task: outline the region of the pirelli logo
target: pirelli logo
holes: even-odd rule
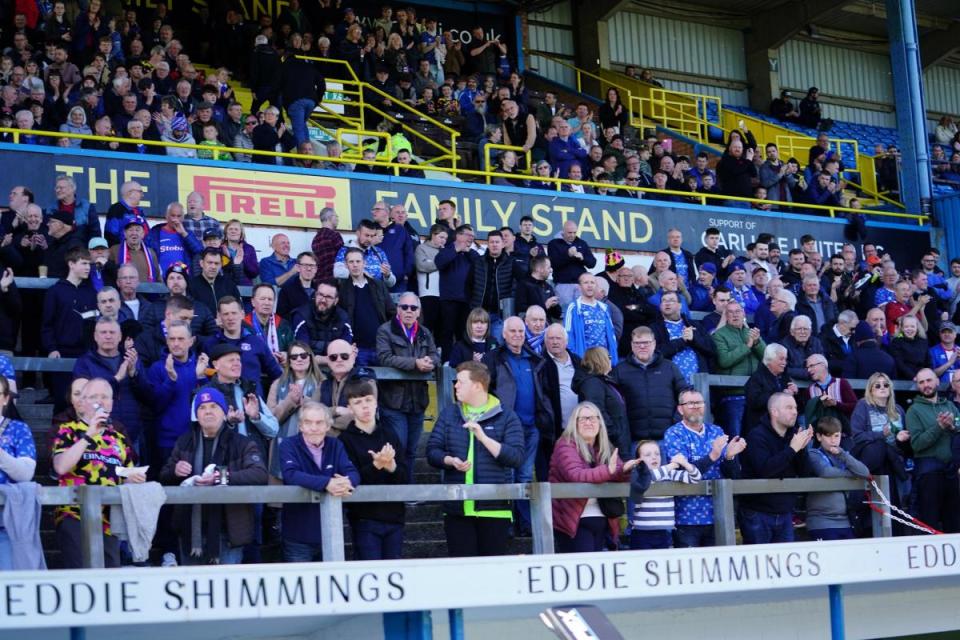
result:
[[[238,219],[245,223],[276,226],[305,227],[319,227],[320,212],[326,207],[333,207],[344,217],[350,210],[349,180],[267,172],[180,166],[178,172],[180,197],[182,203],[190,192],[196,191],[203,195],[209,215],[221,220]]]

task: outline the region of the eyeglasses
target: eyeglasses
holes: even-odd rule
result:
[[[247,122],[246,120],[246,125],[258,125],[260,121],[256,120],[248,120]]]
[[[313,269],[317,268],[317,264],[313,263],[298,263],[298,265],[302,268]]]
[[[691,407],[703,406],[706,404],[705,403],[702,399],[698,401],[689,401],[681,403],[680,402],[680,406],[693,406]]]
[[[872,388],[876,389],[881,388],[889,388],[891,387],[890,383],[882,382],[878,382],[873,385]]]
[[[316,295],[317,298],[328,300],[332,300],[337,298],[337,294],[331,295],[325,294],[318,292]]]
[[[310,358],[310,354],[303,352],[292,354],[289,355],[290,360],[306,360]]]
[[[649,341],[632,341],[632,346],[647,347],[652,346],[655,342],[651,340]]]
[[[401,310],[406,311],[416,311],[420,308],[418,305],[406,304],[399,304],[398,306]]]
[[[595,415],[581,415],[577,417],[578,422],[588,422],[586,421],[595,422],[599,422],[601,416]]]
[[[328,360],[331,362],[335,362],[339,360],[346,362],[352,355],[348,353],[342,353],[336,354],[328,354]]]

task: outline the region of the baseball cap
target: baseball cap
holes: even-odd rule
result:
[[[88,250],[91,250],[101,248],[108,248],[108,243],[104,238],[100,237],[94,237],[89,240],[88,245]]]

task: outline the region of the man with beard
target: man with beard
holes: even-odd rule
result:
[[[960,417],[960,410],[946,397],[940,397],[938,391],[939,379],[931,369],[925,368],[918,372],[914,380],[920,394],[906,413],[905,426],[909,433],[916,463],[915,474],[915,492],[919,519],[931,526],[947,533],[960,532],[960,492],[957,481],[957,463],[951,450],[951,440],[955,438],[956,422]]]

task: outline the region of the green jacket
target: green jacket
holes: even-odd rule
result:
[[[749,376],[755,372],[761,363],[766,345],[761,337],[751,348],[747,348],[747,342],[749,330],[746,326],[737,329],[729,325],[725,325],[713,333],[712,337],[716,350],[717,374],[724,375]],[[726,389],[721,395],[743,395],[743,389]]]
[[[937,416],[942,412],[948,412],[956,419],[960,413],[955,404],[941,395],[936,402],[918,395],[906,414],[905,424],[910,433],[910,441],[916,458],[927,457],[935,458],[944,463],[948,463],[952,461],[951,440],[954,431],[941,429],[937,422]]]

